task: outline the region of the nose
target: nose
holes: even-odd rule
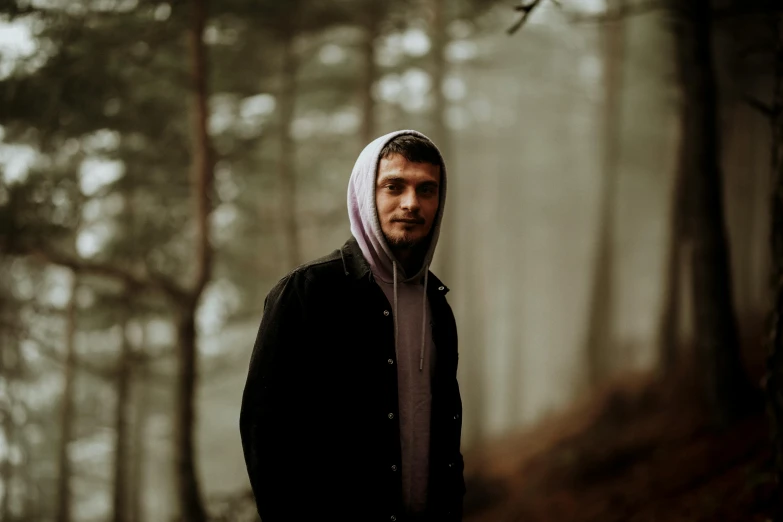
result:
[[[401,198],[400,204],[400,208],[407,211],[412,212],[416,212],[420,209],[420,205],[418,195],[414,187],[409,187],[403,194]]]

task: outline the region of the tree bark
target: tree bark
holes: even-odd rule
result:
[[[430,29],[432,44],[431,70],[433,82],[434,105],[432,115],[432,133],[431,137],[439,149],[447,166],[448,178],[452,182],[447,184],[448,201],[456,201],[457,195],[455,177],[458,171],[451,149],[451,137],[447,122],[447,116],[449,105],[443,89],[448,71],[448,65],[446,51],[449,42],[448,31],[449,18],[447,12],[447,0],[431,0],[432,19]],[[441,224],[442,232],[439,238],[438,249],[438,270],[440,278],[448,284],[454,283],[455,269],[457,254],[455,236],[457,232],[455,214],[447,209],[443,215],[443,219]]]
[[[602,185],[598,226],[598,243],[593,269],[586,347],[589,386],[594,388],[609,375],[615,354],[612,332],[615,312],[614,295],[614,241],[615,209],[619,177],[619,164],[622,115],[623,67],[625,40],[624,20],[614,20],[602,26],[604,54],[604,90],[602,152]],[[622,0],[607,2],[607,8],[611,10],[621,6]]]
[[[207,15],[206,0],[192,0],[192,17],[188,41],[190,49],[191,79],[193,87],[191,115],[192,119],[192,141],[191,189],[196,227],[196,267],[195,284],[187,297],[177,301],[178,353],[179,365],[175,395],[176,418],[174,432],[174,448],[178,497],[181,519],[188,522],[204,522],[207,518],[196,470],[194,434],[195,426],[195,393],[197,385],[197,359],[195,317],[200,296],[211,276],[212,264],[212,250],[209,233],[210,197],[213,187],[213,167],[211,141],[207,131],[208,110],[206,47],[203,38]]]
[[[378,68],[376,62],[376,47],[380,31],[381,13],[380,7],[374,2],[368,0],[364,5],[364,11],[362,20],[364,27],[364,35],[361,46],[362,62],[362,73],[360,93],[361,97],[360,102],[362,113],[362,121],[360,133],[361,147],[371,142],[375,137],[375,115],[376,105],[372,90],[378,78]]]
[[[122,340],[119,360],[117,366],[117,377],[116,388],[117,398],[115,422],[116,437],[115,442],[115,451],[113,497],[113,514],[112,521],[117,522],[126,522],[128,513],[128,491],[127,481],[128,473],[127,469],[128,457],[129,422],[130,406],[129,394],[131,363],[131,350],[127,332],[130,310],[126,308],[123,312],[122,324]]]
[[[667,247],[667,258],[665,276],[664,302],[659,327],[658,345],[659,361],[658,370],[662,378],[668,376],[677,366],[679,358],[680,325],[683,252],[682,245],[684,240],[683,225],[684,197],[683,177],[684,173],[679,166],[675,176],[672,198],[672,207],[670,211],[669,239]]]
[[[0,497],[0,520],[10,520],[11,488],[14,481],[14,467],[10,457],[11,449],[16,442],[13,412],[15,399],[12,386],[7,386],[6,396],[8,401],[4,404],[0,404],[0,413],[2,434],[8,448],[0,463],[0,476],[3,486],[2,497]],[[14,340],[7,330],[12,323],[11,314],[5,312],[11,308],[5,294],[5,288],[0,295],[0,348],[0,374],[8,381],[13,382],[17,376],[17,367],[12,367],[7,363],[9,350],[14,350],[14,360],[18,361],[18,343]],[[18,362],[14,364],[18,366]]]
[[[143,335],[140,350],[134,357],[135,361],[133,377],[134,387],[134,402],[135,406],[133,430],[134,454],[131,464],[131,485],[129,518],[131,522],[142,522],[146,520],[143,504],[145,479],[144,481],[146,450],[145,437],[148,414],[148,407],[150,399],[148,395],[148,367],[149,361],[146,356],[146,335]]]
[[[203,38],[207,14],[206,0],[192,0],[193,9],[192,26],[189,35],[191,66],[191,77],[193,92],[191,103],[192,137],[191,193],[194,204],[194,213],[196,225],[196,282],[192,293],[197,298],[211,277],[212,261],[212,250],[209,231],[210,226],[209,219],[211,208],[210,199],[213,187],[213,167],[212,148],[207,128],[208,116],[208,102],[206,49]]]
[[[465,307],[467,318],[467,324],[462,325],[463,331],[461,344],[462,362],[464,377],[461,381],[464,396],[463,431],[466,439],[474,446],[481,442],[484,436],[484,424],[485,400],[484,391],[486,387],[484,373],[486,364],[483,337],[483,322],[473,302]],[[476,249],[467,252],[462,262],[467,276],[464,281],[466,295],[479,296],[483,290],[478,270],[480,265],[479,259],[481,252]],[[469,237],[473,235],[471,230],[467,230]]]
[[[688,187],[691,191],[692,263],[692,280],[697,357],[703,364],[702,370],[705,398],[716,423],[725,425],[742,415],[751,395],[751,388],[744,373],[739,346],[731,283],[731,273],[724,218],[718,125],[717,86],[713,64],[712,47],[711,6],[709,0],[692,0],[683,11],[691,34],[690,64],[692,76],[686,87],[688,120],[694,127],[687,132],[693,151],[693,167],[688,178]]]
[[[443,88],[448,71],[448,66],[446,54],[446,50],[449,40],[447,31],[449,22],[446,7],[446,0],[432,0],[432,23],[431,27],[432,41],[432,71],[434,95],[433,122],[433,139],[444,156],[450,156],[450,137],[447,122],[448,101],[445,95]]]
[[[10,520],[11,491],[11,487],[14,481],[14,468],[10,458],[10,451],[6,451],[0,466],[0,479],[2,480],[3,488],[2,497],[0,497],[0,520]],[[12,414],[13,403],[10,399],[8,402],[8,411],[1,412],[2,418],[2,432],[5,440],[10,448],[15,441]],[[5,369],[0,367],[0,374]]]
[[[689,207],[688,200],[687,180],[693,168],[691,139],[692,126],[689,122],[688,103],[686,89],[690,82],[690,64],[688,60],[690,44],[689,33],[681,18],[675,17],[673,21],[673,31],[677,82],[680,90],[679,103],[679,121],[680,133],[677,153],[678,157],[672,192],[672,202],[670,210],[669,230],[664,298],[658,333],[658,351],[659,355],[658,372],[662,378],[670,374],[677,366],[679,357],[680,326],[684,251],[683,246],[689,235],[687,231],[688,222],[686,212]],[[675,10],[679,0],[671,0]]]
[[[773,136],[772,145],[772,161],[774,181],[772,199],[771,239],[772,265],[772,285],[775,297],[771,320],[770,344],[768,352],[766,382],[767,408],[770,422],[778,484],[779,488],[783,487],[783,13],[775,17],[777,44],[775,60],[775,69],[772,129]]]
[[[75,339],[77,324],[77,309],[76,294],[78,287],[78,273],[72,273],[71,293],[66,312],[66,350],[64,366],[64,384],[60,417],[61,432],[58,453],[57,506],[57,522],[71,522],[71,464],[68,452],[69,446],[73,436],[74,418],[74,387],[76,360],[75,345]]]
[[[283,222],[285,272],[301,264],[297,205],[297,186],[295,160],[295,145],[291,133],[296,101],[297,75],[299,66],[297,53],[294,47],[296,34],[293,24],[289,24],[289,30],[281,32],[282,40],[282,61],[280,90],[278,98],[280,105],[280,154],[278,172],[278,178],[280,193],[280,215]]]
[[[177,477],[181,516],[183,522],[206,522],[206,515],[196,471],[194,434],[195,426],[195,398],[197,370],[196,365],[196,350],[195,305],[181,311],[178,321],[178,340],[180,367],[176,391],[177,417],[174,431],[176,476]]]

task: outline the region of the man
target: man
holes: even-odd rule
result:
[[[426,136],[408,129],[385,135],[370,143],[358,157],[348,185],[348,205],[352,238],[330,255],[300,267],[286,276],[270,291],[253,352],[241,410],[240,427],[246,463],[257,506],[263,522],[326,520],[355,521],[461,521],[464,491],[463,464],[460,448],[462,406],[456,376],[458,358],[456,325],[445,295],[448,290],[429,270],[439,233],[446,195],[446,171],[440,153]]]

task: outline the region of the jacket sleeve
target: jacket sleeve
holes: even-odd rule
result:
[[[302,419],[307,410],[305,398],[313,392],[308,387],[307,371],[301,368],[310,344],[308,332],[312,330],[311,315],[306,297],[309,283],[304,274],[295,273],[286,277],[270,292],[265,301],[264,312],[253,350],[243,396],[240,417],[240,430],[245,461],[258,512],[264,522],[302,519],[308,515],[304,512],[315,488],[312,472],[313,451],[305,440],[307,429]]]
[[[463,410],[459,384],[455,375],[452,381],[453,391],[455,398],[457,417],[458,448],[457,453],[456,472],[455,496],[454,494],[455,503],[452,509],[453,513],[453,520],[457,521],[461,521],[463,516],[463,504],[466,488],[464,477],[464,460],[460,446],[461,439]],[[456,327],[455,329],[455,340],[456,338]]]

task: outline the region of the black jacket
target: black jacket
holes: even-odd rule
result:
[[[393,319],[389,302],[377,284],[353,237],[339,251],[294,270],[280,281],[266,297],[264,313],[252,355],[242,403],[240,427],[245,459],[257,506],[262,522],[329,520],[352,521],[405,521],[401,491],[399,414]],[[461,521],[464,491],[463,460],[460,451],[462,408],[456,375],[458,359],[456,323],[445,297],[448,289],[430,272],[428,287],[436,360],[432,382],[432,406],[428,511],[427,521]]]

